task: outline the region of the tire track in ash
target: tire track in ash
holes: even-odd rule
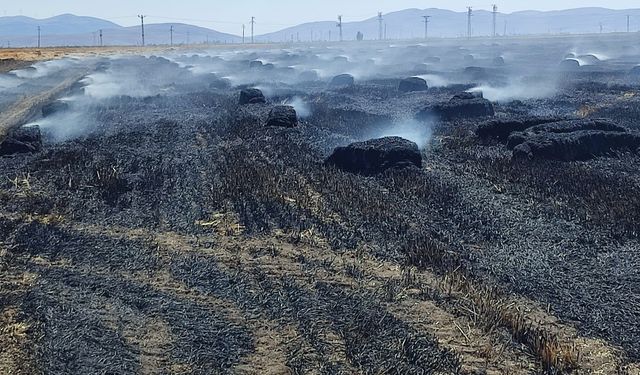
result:
[[[315,278],[339,284],[354,286],[363,282],[353,277],[354,267],[366,270],[374,277],[366,287],[358,287],[367,290],[378,290],[390,280],[399,284],[406,276],[407,270],[395,264],[374,259],[364,259],[354,256],[336,254],[322,246],[293,246],[288,243],[289,238],[283,233],[276,234],[277,240],[263,238],[255,239],[225,238],[226,245],[210,248],[194,246],[197,241],[213,244],[220,242],[220,237],[194,239],[174,233],[159,234],[156,240],[168,247],[181,249],[182,252],[203,254],[216,257],[218,264],[226,265],[231,269],[241,270],[251,266],[273,277],[279,277],[285,274],[295,276],[297,282],[311,288],[308,272],[301,267],[301,255],[306,263],[325,264],[342,262],[343,270],[332,269],[332,273],[315,267]],[[443,278],[427,271],[413,270],[414,276],[421,288],[412,291],[409,285],[403,293],[406,300],[399,299],[402,308],[398,309],[398,299],[385,307],[404,321],[413,322],[438,338],[443,346],[463,355],[463,367],[467,369],[486,368],[489,373],[516,373],[520,371],[528,372],[534,367],[528,354],[512,347],[478,327],[480,323],[474,321],[472,312],[467,312],[445,305],[445,309],[428,300],[424,301],[424,295],[449,291],[447,298],[468,301],[467,290],[450,291],[455,281],[448,282]],[[563,346],[576,348],[580,355],[578,373],[592,374],[609,373],[624,365],[620,350],[611,347],[604,341],[580,336],[575,328],[565,324],[536,304],[523,298],[507,297],[501,303],[521,312],[531,325],[550,331],[558,337]],[[421,316],[439,316],[436,324],[430,328],[421,320]],[[256,258],[256,249],[276,249],[277,256],[263,255]],[[486,349],[497,345],[502,345],[498,352]],[[637,365],[629,364],[629,374],[633,374]],[[315,244],[327,242],[321,239],[313,242]],[[440,323],[448,321],[454,324],[444,325]]]
[[[328,271],[324,269],[313,269],[315,279],[346,286],[347,289],[378,293],[388,280],[399,280],[403,277],[401,267],[371,259],[359,260],[355,257],[339,255],[325,248],[313,247],[298,248],[285,242],[282,234],[280,240],[256,239],[247,240],[235,239],[226,239],[227,244],[210,249],[194,247],[195,239],[172,233],[161,233],[155,238],[162,247],[166,246],[184,253],[205,254],[216,258],[218,265],[222,264],[236,271],[251,269],[256,269],[273,278],[279,278],[283,275],[293,276],[298,284],[302,284],[308,289],[313,289],[313,283],[309,281],[309,270],[305,269],[305,264],[340,264],[339,268]],[[470,371],[484,369],[493,374],[510,373],[528,373],[537,365],[523,352],[517,353],[508,345],[504,345],[480,330],[468,328],[470,324],[464,317],[457,317],[428,301],[419,301],[419,288],[408,292],[403,292],[403,298],[384,304],[389,313],[408,323],[419,331],[435,336],[443,347],[451,349],[463,356],[463,368]],[[345,344],[336,334],[329,331],[327,341],[337,348],[332,351],[336,361],[346,361]],[[350,276],[356,267],[375,271],[375,277],[367,280]],[[271,249],[279,254],[274,257],[268,254],[256,256],[256,249]],[[216,238],[205,239],[200,237],[200,241],[216,241]],[[433,318],[425,321],[424,316]],[[102,231],[98,227],[92,230]],[[264,354],[269,357],[269,350]]]
[[[285,352],[295,347],[308,347],[309,343],[299,341],[294,327],[267,319],[263,319],[256,315],[249,315],[235,306],[233,302],[207,294],[202,293],[189,287],[184,283],[174,278],[167,268],[150,271],[145,271],[121,274],[127,279],[145,284],[183,300],[187,300],[211,311],[223,311],[226,318],[236,324],[249,327],[254,337],[255,350],[242,358],[236,368],[238,373],[283,373],[286,361]],[[142,230],[131,230],[123,228],[102,228],[82,226],[79,231],[96,235],[103,235],[123,239],[136,239],[158,243],[158,246],[154,246],[156,254],[163,264],[168,268],[176,254],[183,254],[192,249],[193,245],[185,242],[182,238],[178,241],[173,237],[161,234],[150,233]],[[148,367],[152,374],[155,367]]]
[[[153,270],[158,263],[139,242],[82,234],[66,229],[61,225],[45,225],[25,217],[25,223],[19,223],[11,236],[15,253],[31,259],[21,269],[38,275],[38,280],[23,298],[24,313],[40,325],[31,337],[38,342],[36,357],[38,365],[44,372],[64,371],[67,365],[86,372],[111,371],[118,373],[140,373],[179,372],[180,368],[194,371],[230,368],[251,349],[250,337],[245,329],[225,318],[224,311],[210,310],[188,300],[181,300],[143,284],[122,278],[119,271]],[[166,326],[172,330],[170,339],[158,329]],[[157,338],[158,342],[145,346],[148,338]],[[169,368],[157,368],[167,363],[171,364]],[[156,353],[164,354],[159,362]]]

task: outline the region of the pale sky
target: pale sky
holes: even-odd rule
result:
[[[472,6],[476,9],[490,9],[493,0],[376,0],[239,0],[231,1],[209,0],[109,0],[105,1],[87,0],[20,0],[18,1],[4,1],[0,6],[0,16],[23,15],[38,18],[44,18],[64,13],[104,18],[125,26],[138,24],[137,14],[146,14],[148,23],[183,22],[210,28],[220,31],[238,34],[243,23],[248,23],[251,16],[256,16],[256,34],[262,34],[306,22],[332,20],[342,13],[344,22],[357,21],[375,16],[379,10],[385,13],[410,8],[439,8],[464,11],[466,6]],[[640,8],[639,0],[538,0],[534,1],[512,0],[495,0],[501,12],[510,12],[522,10],[555,10],[580,7],[604,7],[613,9]]]

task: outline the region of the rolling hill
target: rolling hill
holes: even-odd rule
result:
[[[124,27],[112,22],[97,18],[64,14],[59,16],[41,20],[22,16],[0,17],[0,46],[31,47],[37,45],[37,26],[42,28],[42,46],[82,46],[99,44],[98,30],[102,30],[104,45],[137,45],[141,43],[140,27]],[[640,9],[616,10],[601,8],[578,8],[568,10],[544,12],[538,11],[526,11],[497,15],[497,33],[511,35],[614,32],[627,31],[627,15],[631,20],[630,31],[640,31]],[[430,15],[429,32],[430,37],[464,37],[467,32],[467,13],[432,8],[428,9],[407,9],[386,14],[383,21],[387,39],[424,38],[424,15]],[[170,44],[170,27],[174,27],[174,44],[199,43],[241,43],[241,37],[206,28],[180,23],[146,24],[146,44]],[[273,42],[321,40],[339,40],[339,31],[334,20],[329,20],[301,24],[271,33],[256,36],[256,40],[262,42]],[[379,25],[377,16],[365,20],[343,23],[344,40],[354,40],[357,32],[363,32],[365,39],[378,39]],[[492,13],[485,10],[475,10],[472,19],[472,32],[474,36],[487,36],[492,34]]]

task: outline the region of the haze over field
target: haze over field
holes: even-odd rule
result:
[[[357,33],[362,32],[365,39],[377,39],[380,24],[376,13],[382,12],[386,39],[424,38],[424,15],[430,16],[429,33],[430,37],[462,37],[467,35],[467,5],[473,6],[472,31],[473,36],[487,36],[493,33],[491,3],[429,2],[429,6],[443,6],[439,8],[422,9],[425,3],[414,1],[364,3],[357,1],[344,4],[312,1],[299,4],[280,2],[281,6],[243,3],[242,9],[231,3],[218,8],[194,0],[175,9],[166,4],[139,3],[132,5],[117,1],[110,5],[109,9],[103,9],[95,5],[68,1],[64,7],[57,3],[42,5],[28,0],[18,9],[4,9],[5,17],[0,17],[0,47],[37,46],[37,27],[41,27],[41,46],[76,45],[100,45],[99,30],[103,31],[104,45],[136,45],[141,43],[139,14],[145,14],[147,44],[171,44],[170,30],[173,25],[173,40],[175,44],[218,43],[242,43],[242,26],[248,41],[251,33],[250,22],[252,16],[256,17],[255,32],[257,42],[324,41],[338,41],[337,14],[343,15],[343,32],[345,40],[354,40]],[[617,1],[606,3],[607,9],[583,7],[602,5],[594,2],[536,2],[535,11],[527,10],[533,6],[522,2],[509,1],[498,3],[497,35],[564,34],[640,31],[640,9],[623,9],[638,5],[628,1]],[[84,15],[79,17],[66,12]],[[580,8],[568,9],[575,6],[584,6]]]

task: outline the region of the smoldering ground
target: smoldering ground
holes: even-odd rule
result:
[[[28,284],[1,284],[0,294],[21,312],[15,316],[29,326],[23,357],[46,373],[68,368],[125,373],[180,370],[231,372],[275,362],[300,373],[308,369],[333,373],[423,372],[460,373],[460,367],[482,363],[498,373],[515,373],[508,363],[525,363],[540,372],[556,373],[571,368],[571,362],[554,361],[543,354],[559,350],[552,339],[579,320],[578,334],[625,350],[612,361],[623,367],[626,359],[638,360],[640,316],[634,306],[638,281],[638,157],[631,153],[580,162],[512,161],[510,150],[498,142],[479,140],[473,133],[480,119],[414,119],[418,112],[449,101],[458,93],[486,85],[487,96],[504,95],[495,105],[496,119],[510,119],[542,111],[560,115],[606,116],[634,124],[637,117],[637,84],[626,81],[627,70],[640,62],[639,56],[614,57],[583,70],[548,77],[553,89],[544,95],[513,91],[556,69],[576,40],[541,39],[520,42],[435,41],[431,43],[376,43],[321,46],[292,45],[282,49],[170,51],[160,56],[116,56],[101,61],[74,92],[63,95],[69,110],[31,122],[45,124],[45,144],[42,152],[2,158],[0,162],[1,237],[0,268]],[[323,165],[335,146],[386,135],[402,136],[426,147],[423,168],[363,177]],[[538,331],[503,309],[511,293],[559,319],[551,331]],[[270,109],[284,103],[294,105],[300,118],[297,128],[285,129],[264,126]],[[399,92],[399,80],[418,75],[434,77],[427,91]],[[239,106],[238,93],[243,87],[264,88],[268,103]],[[332,74],[352,73],[356,84],[331,88]],[[487,69],[487,77],[471,77],[463,72],[470,66]],[[54,73],[29,81],[31,86],[60,76]],[[492,66],[494,56],[504,56],[504,66]],[[465,349],[465,356],[458,356],[450,341]],[[578,363],[586,367],[588,354],[580,353]],[[625,39],[611,41],[612,46],[632,43]],[[467,353],[488,353],[470,361]],[[488,289],[468,286],[476,281]]]

